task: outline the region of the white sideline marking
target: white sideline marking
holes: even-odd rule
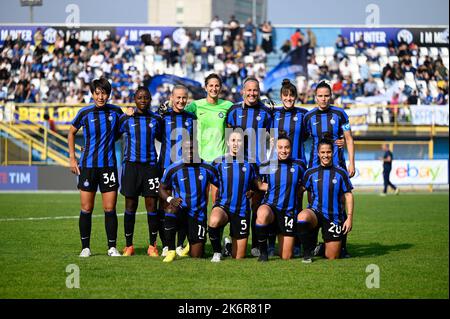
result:
[[[75,215],[77,216],[64,216],[44,217],[38,217],[18,218],[0,218],[0,222],[13,221],[30,221],[51,220],[72,219],[78,219],[80,215]],[[92,218],[96,218],[103,217],[103,215],[99,214],[97,214],[92,216]],[[136,215],[140,215],[147,214],[146,212],[137,212]],[[122,212],[121,214],[117,214],[118,217],[124,215]]]

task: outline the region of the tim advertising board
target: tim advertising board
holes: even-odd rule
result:
[[[38,174],[37,167],[33,166],[0,166],[0,191],[7,190],[36,190],[38,187]]]
[[[441,185],[448,184],[448,160],[394,160],[392,166],[390,177],[391,182],[396,185]],[[356,171],[355,175],[351,180],[352,184],[356,186],[383,186],[383,166],[381,161],[356,161]]]

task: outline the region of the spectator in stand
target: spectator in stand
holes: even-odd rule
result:
[[[291,34],[290,40],[291,44],[291,48],[292,50],[300,46],[302,46],[303,38],[302,33],[301,35],[301,31],[298,27],[292,35]]]
[[[436,80],[439,81],[448,81],[448,69],[444,66],[441,58],[439,57],[435,62],[434,70],[435,69],[434,75]]]
[[[283,57],[288,53],[291,51],[291,42],[290,40],[286,40],[280,48],[280,49],[284,56]]]
[[[235,56],[235,58],[239,58],[243,56],[245,51],[245,44],[240,34],[237,34],[233,42],[233,52]]]
[[[75,94],[75,90],[73,89],[71,89],[69,95],[65,98],[65,102],[66,104],[70,104],[72,105],[80,103],[82,101],[79,101],[79,97]]]
[[[418,105],[418,97],[417,90],[413,90],[412,94],[408,97],[407,102],[408,105]]]
[[[223,32],[224,24],[222,20],[216,15],[210,25],[211,33],[213,35],[215,44],[217,46],[221,46],[223,42]]]
[[[389,104],[388,111],[389,113],[390,123],[394,123],[396,119],[398,114],[399,100],[399,93],[395,92],[393,95]]]
[[[443,87],[438,87],[438,94],[436,98],[435,103],[438,105],[444,105],[448,104],[448,103],[446,99],[445,92]]]
[[[268,54],[272,52],[273,51],[272,34],[272,27],[270,22],[265,21],[260,28],[260,30],[262,33],[262,41],[261,46],[265,53]]]
[[[402,70],[404,74],[407,72],[412,72],[414,74],[416,73],[416,69],[412,66],[412,62],[410,58],[409,57],[402,60]]]
[[[41,45],[43,41],[44,37],[42,31],[43,30],[39,27],[38,27],[33,37],[34,41],[34,45],[37,46]]]
[[[398,62],[394,62],[393,64],[393,68],[394,76],[395,80],[402,80],[404,79],[404,75],[403,71]]]
[[[344,41],[344,37],[340,34],[339,34],[335,42],[336,53],[339,53],[344,54],[345,45]]]
[[[337,53],[336,52],[333,56],[333,58],[328,64],[329,73],[330,77],[331,77],[336,74],[337,75],[341,74],[339,70],[340,60]]]
[[[172,42],[171,36],[166,35],[163,41],[162,49],[163,51],[163,56],[167,66],[168,68],[171,64],[171,55],[173,43]]]
[[[28,83],[27,84],[27,89],[28,87],[27,94],[25,101],[27,103],[35,103],[39,102],[40,98],[39,94],[39,90],[37,90],[34,84]]]
[[[410,51],[411,55],[416,56],[418,56],[419,50],[419,48],[417,44],[413,42],[411,42],[408,47],[409,51]]]
[[[246,23],[244,27],[243,37],[245,45],[245,53],[243,54],[247,55],[251,52],[255,50],[256,38],[256,27],[253,23],[252,18],[248,18]]]
[[[379,61],[379,53],[377,52],[375,44],[372,43],[368,49],[366,50],[365,54],[367,57],[368,61],[378,63]]]
[[[309,46],[311,50],[312,48],[312,55],[315,51],[316,46],[317,48],[317,38],[313,31],[309,28],[307,30],[307,36],[309,40]]]
[[[319,74],[319,82],[323,80],[331,80],[330,75],[329,69],[325,61],[324,62],[321,66],[319,66],[320,73]],[[338,74],[337,72],[336,74]]]
[[[365,52],[367,48],[367,44],[364,40],[364,36],[362,34],[359,39],[355,44],[355,47],[358,55],[360,55],[365,54]]]
[[[317,83],[320,77],[320,71],[319,67],[316,62],[314,57],[310,57],[308,60],[307,70],[309,79]]]
[[[388,52],[389,56],[396,56],[397,54],[397,48],[394,41],[393,40],[389,40],[388,42],[387,49],[388,47]]]
[[[231,15],[230,20],[228,23],[228,28],[230,32],[230,37],[229,39],[231,43],[233,43],[237,35],[240,34],[240,24],[238,20],[236,19],[234,15]]]
[[[351,75],[351,68],[347,59],[343,59],[340,63],[339,66],[339,70],[341,75],[345,77]]]
[[[361,65],[359,69],[360,76],[363,81],[367,81],[368,80],[370,75],[371,75],[371,70],[370,72],[369,65],[366,63],[365,63]]]
[[[256,63],[265,63],[266,61],[266,53],[262,48],[262,47],[258,45],[255,50],[255,51],[251,53],[251,56],[253,56],[255,64]]]
[[[381,79],[382,79],[386,88],[388,88],[394,83],[395,79],[392,67],[391,66],[388,62],[383,68],[382,71]]]
[[[336,99],[340,97],[343,93],[343,78],[340,74],[340,76],[338,76],[337,81],[333,84],[332,88],[332,92],[334,96]]]
[[[14,94],[14,102],[18,103],[22,103],[25,101],[26,93],[24,86],[25,85],[21,82],[19,82],[16,86]]]
[[[377,95],[377,84],[372,76],[371,77],[370,75],[368,80],[364,85],[364,96],[373,96]]]

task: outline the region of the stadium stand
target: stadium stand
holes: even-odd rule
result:
[[[111,79],[113,88],[112,103],[126,103],[131,101],[134,90],[140,85],[148,85],[153,75],[166,73],[194,79],[201,82],[208,73],[215,72],[221,75],[229,88],[237,88],[245,76],[254,76],[262,80],[267,71],[274,67],[285,55],[279,47],[267,53],[261,42],[257,43],[255,35],[248,46],[239,35],[231,42],[229,30],[224,29],[220,46],[213,41],[201,41],[199,34],[186,34],[187,40],[181,46],[170,37],[149,39],[139,45],[129,45],[128,36],[118,37],[101,42],[97,36],[88,42],[79,42],[76,35],[66,39],[58,35],[55,44],[47,45],[26,43],[19,38],[14,40],[7,38],[0,50],[0,101],[13,101],[17,103],[53,102],[73,104],[89,102],[90,98],[87,82],[103,75]],[[308,61],[310,79],[308,87],[321,80],[329,80],[333,86],[342,76],[346,105],[350,105],[362,97],[383,95],[392,87],[399,87],[400,103],[406,103],[409,96],[417,89],[419,97],[418,104],[429,104],[438,103],[439,87],[448,92],[448,48],[426,47],[403,43],[389,47],[376,46],[358,48],[358,43],[352,45],[344,38],[344,47],[310,47]],[[373,77],[377,85],[375,92],[365,92],[358,87],[370,82],[368,77]],[[313,100],[307,87],[301,87],[300,93],[304,93],[302,102],[306,104]],[[237,98],[230,89],[225,97],[233,101]],[[300,37],[299,45],[311,45],[307,39]],[[343,104],[342,95],[334,103]],[[448,103],[448,95],[445,94],[444,104]],[[162,102],[157,98],[153,104]]]

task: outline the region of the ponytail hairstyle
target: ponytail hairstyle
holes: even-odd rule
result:
[[[297,101],[298,95],[296,86],[292,83],[291,83],[289,79],[283,79],[282,84],[282,86],[280,90],[280,97],[283,95],[292,94],[296,99]]]

